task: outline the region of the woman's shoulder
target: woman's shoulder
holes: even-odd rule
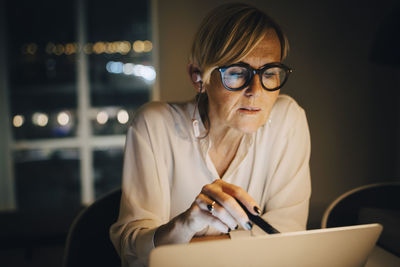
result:
[[[304,110],[293,98],[287,95],[279,95],[279,96],[275,103],[270,115],[269,122],[275,127],[271,127],[279,132],[284,131],[289,131],[301,122],[307,122]]]
[[[168,105],[166,102],[156,101],[150,101],[141,106],[136,112],[137,116],[156,116],[164,113],[168,109]]]
[[[281,121],[285,119],[295,118],[294,119],[304,115],[304,109],[291,97],[287,95],[279,95],[277,99],[271,112],[271,118],[273,118],[281,120]]]
[[[153,101],[147,103],[142,106],[136,111],[131,124],[134,127],[140,127],[145,126],[149,129],[156,130],[156,129],[160,130],[163,128],[174,126],[178,124],[182,124],[189,119],[188,116],[188,105],[190,105],[190,102],[184,103],[170,103],[157,101]]]
[[[189,102],[177,103],[170,103],[158,101],[152,101],[145,104],[138,109],[135,113],[134,118],[139,119],[153,120],[162,119],[166,119],[171,116],[187,116],[187,107],[190,103]]]
[[[147,103],[143,105],[137,110],[135,112],[134,117],[133,115],[132,125],[150,122],[158,121],[164,119],[164,118],[168,111],[168,105],[163,102],[153,101]]]
[[[284,111],[298,112],[302,112],[303,110],[301,106],[297,103],[295,99],[288,95],[282,94],[280,95],[279,95],[275,103],[273,110]]]

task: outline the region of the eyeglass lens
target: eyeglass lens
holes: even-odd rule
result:
[[[233,90],[238,89],[246,85],[250,80],[251,76],[251,70],[245,67],[241,66],[233,66],[226,68],[222,73],[223,84]],[[279,67],[270,67],[272,68],[267,68],[261,73],[262,77],[262,82],[264,87],[271,90],[277,88],[281,86],[281,83],[285,81],[287,73],[283,68]]]

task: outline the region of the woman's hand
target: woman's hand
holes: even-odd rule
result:
[[[157,231],[154,240],[156,245],[175,243],[182,243],[189,242],[192,237],[197,234],[201,234],[206,231],[208,226],[211,226],[223,233],[227,233],[241,225],[244,229],[251,230],[252,224],[244,211],[237,202],[237,200],[244,204],[249,211],[255,215],[260,215],[260,209],[255,201],[245,190],[238,186],[226,182],[221,179],[217,179],[213,183],[205,185],[188,210],[174,218],[168,223],[160,227]]]

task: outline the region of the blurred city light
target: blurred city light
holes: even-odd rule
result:
[[[107,123],[107,122],[109,118],[109,117],[108,113],[104,111],[101,111],[97,114],[96,118],[97,122],[102,125],[106,123]]]
[[[141,53],[144,52],[144,48],[145,46],[143,41],[138,40],[134,42],[132,46],[133,50],[137,53]]]
[[[55,46],[53,50],[53,53],[58,56],[62,55],[64,53],[64,49],[65,50],[63,45],[62,44],[59,44],[55,45]]]
[[[41,127],[45,127],[48,123],[48,115],[44,113],[36,112],[32,115],[32,120],[33,124],[34,124]]]
[[[127,64],[123,64],[123,73],[126,75],[130,75],[134,73],[134,69],[135,65],[131,63],[125,63]]]
[[[93,52],[93,45],[92,43],[89,43],[85,44],[85,45],[83,49],[84,53],[88,54],[92,54]]]
[[[23,115],[15,115],[13,118],[13,126],[17,128],[22,126],[24,123],[25,119]]]
[[[104,42],[96,42],[93,47],[93,51],[97,54],[100,54],[105,52],[106,47]]]
[[[74,41],[73,45],[76,53],[80,51],[81,49],[81,45],[79,43],[75,42]]]
[[[153,67],[151,66],[146,66],[142,65],[138,64],[140,65],[135,65],[134,70],[134,75],[139,76],[145,79],[145,80],[152,81],[156,78],[156,73]]]
[[[121,54],[126,54],[130,52],[131,50],[131,46],[129,41],[125,41],[121,42],[119,46],[119,50]]]
[[[105,45],[105,52],[108,54],[116,53],[117,50],[114,44],[115,43],[110,42],[106,42]]]
[[[143,51],[146,52],[150,52],[152,49],[152,42],[147,40],[143,42],[144,46]]]
[[[123,70],[124,64],[121,62],[117,62],[111,61],[106,64],[106,70],[110,73],[118,74],[123,72]]]
[[[33,55],[36,53],[37,49],[37,45],[34,43],[30,43],[29,45],[28,43],[27,49],[27,53]]]
[[[47,44],[45,50],[47,54],[52,54],[55,46],[54,43],[50,42],[48,43]]]
[[[126,124],[129,120],[129,115],[127,111],[123,109],[121,109],[117,114],[117,118],[118,122],[122,124]]]
[[[60,112],[57,116],[57,122],[62,126],[63,126],[67,125],[70,121],[70,116],[67,112],[63,111],[64,112]]]
[[[153,66],[145,66],[140,64],[126,63],[125,64],[121,62],[109,61],[106,65],[106,69],[109,73],[118,74],[133,75],[138,77],[142,77],[144,79],[148,81],[152,81],[156,79],[156,74],[155,70]]]
[[[46,53],[50,55],[53,54],[59,56],[63,55],[61,54],[71,55],[78,52],[83,48],[84,53],[89,54],[95,53],[97,54],[101,54],[105,53],[110,54],[114,54],[118,53],[122,55],[128,54],[131,50],[131,49],[137,53],[149,52],[152,51],[153,46],[151,41],[147,40],[143,41],[137,40],[131,44],[131,42],[127,41],[101,42],[103,41],[96,42],[95,44],[89,43],[84,44],[82,47],[76,42],[72,43],[61,44],[61,43],[56,44],[52,42],[47,43],[44,49]],[[36,43],[29,43],[23,45],[21,49],[22,53],[25,54],[33,55],[37,52],[39,48]]]
[[[76,46],[72,43],[67,43],[65,46],[65,53],[66,55],[70,55],[76,52]]]

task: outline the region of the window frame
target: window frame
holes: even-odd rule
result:
[[[93,157],[93,153],[96,149],[107,148],[123,148],[125,144],[125,135],[115,135],[95,136],[92,132],[91,118],[87,115],[95,108],[91,106],[90,99],[90,85],[88,65],[88,56],[83,51],[79,51],[76,62],[77,74],[76,84],[77,88],[77,113],[79,120],[77,135],[73,137],[61,138],[49,138],[37,140],[27,140],[15,141],[11,131],[11,116],[9,104],[9,86],[7,83],[9,75],[6,71],[0,71],[0,77],[3,82],[0,83],[0,115],[1,119],[0,124],[4,130],[5,136],[0,142],[0,159],[5,158],[2,162],[0,176],[0,210],[17,210],[16,199],[15,180],[13,170],[14,166],[13,153],[15,151],[38,149],[58,149],[75,148],[79,150],[80,158],[80,166],[81,204],[87,206],[95,201],[94,166]],[[157,0],[150,0],[150,24],[153,47],[152,54],[152,60],[157,75],[159,72],[158,53]],[[77,41],[80,45],[85,44],[87,40],[86,9],[86,1],[74,0],[77,23],[76,25]],[[6,38],[0,38],[0,60],[2,67],[7,66],[6,51],[7,36],[5,22],[5,16],[0,16],[2,21],[0,28],[0,36]],[[159,77],[157,76],[150,94],[150,101],[156,101],[160,99],[159,84]],[[1,13],[5,13],[5,3],[1,2],[0,7]]]

